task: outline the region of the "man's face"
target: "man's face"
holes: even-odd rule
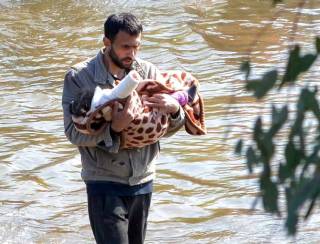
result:
[[[141,32],[139,35],[135,35],[133,36],[125,32],[121,31],[119,31],[113,41],[111,41],[111,47],[110,45],[109,55],[113,62],[119,67],[125,69],[130,69],[131,66],[139,49],[141,41]]]

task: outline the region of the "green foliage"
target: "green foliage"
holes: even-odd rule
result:
[[[248,80],[246,85],[246,89],[250,91],[254,91],[254,96],[259,99],[266,95],[268,91],[272,89],[277,81],[278,73],[276,70],[272,70],[272,71],[265,73],[261,79],[253,80]]]
[[[249,61],[245,61],[241,64],[240,69],[242,72],[245,72],[245,76],[246,80],[247,80],[250,74],[251,69],[250,64],[250,62]]]
[[[262,175],[260,178],[260,189],[262,197],[263,205],[266,211],[273,213],[279,214],[278,199],[279,192],[278,191],[277,184],[270,179],[270,176],[267,176],[263,174]]]
[[[287,205],[288,213],[288,217],[286,221],[286,226],[288,230],[289,234],[296,234],[298,219],[299,221],[298,213],[302,206],[311,201],[311,203],[306,216],[309,216],[312,210],[315,201],[319,193],[320,188],[319,187],[319,176],[312,178],[302,178],[292,189],[288,189],[289,196]]]
[[[320,52],[320,37],[316,37],[316,41],[315,45],[316,45],[317,54],[319,54]]]
[[[241,154],[242,150],[243,142],[242,140],[239,140],[236,146],[235,151],[236,154]]]
[[[246,84],[245,88],[249,91],[253,91],[253,95],[258,99],[260,99],[267,95],[269,91],[275,88],[281,89],[286,83],[292,84],[298,79],[299,75],[309,70],[316,60],[318,56],[320,48],[320,38],[317,36],[315,43],[316,48],[317,52],[313,54],[300,55],[300,46],[296,45],[290,52],[285,72],[281,81],[278,81],[278,73],[277,69],[264,73],[261,79],[256,79],[250,80],[248,79],[252,71],[250,62],[246,61],[241,64],[240,70],[245,73]]]
[[[275,214],[282,215],[279,205],[279,200],[280,192],[285,192],[286,211],[285,215],[286,219],[285,225],[289,234],[296,234],[298,224],[301,219],[302,212],[305,219],[310,216],[320,193],[320,109],[316,87],[304,86],[300,91],[295,110],[290,111],[287,103],[280,107],[271,106],[271,119],[268,125],[263,123],[262,116],[258,116],[255,121],[252,133],[252,139],[248,142],[239,139],[235,150],[237,154],[245,156],[248,170],[251,174],[256,167],[260,170],[259,175],[260,194],[264,209],[268,212]],[[278,92],[287,85],[293,86],[299,81],[301,74],[308,71],[315,62],[320,52],[320,38],[316,36],[315,41],[316,53],[312,53],[301,55],[300,50],[300,46],[296,45],[290,50],[285,71],[282,76],[276,69],[264,73],[260,79],[249,79],[251,73],[253,72],[249,61],[245,61],[240,68],[245,75],[246,84],[245,87],[247,91],[253,92],[253,96],[259,100],[267,96],[269,92]],[[315,128],[311,131],[306,128],[306,122],[311,118],[317,123]]]
[[[309,54],[302,56],[300,56],[300,46],[296,45],[293,50],[290,51],[290,53],[286,70],[281,83],[280,86],[281,87],[287,82],[292,82],[296,81],[299,75],[309,69],[316,59],[318,55],[318,53],[314,54]]]
[[[274,106],[272,106],[272,125],[268,133],[269,133],[269,136],[272,137],[276,135],[276,134],[281,128],[284,124],[288,118],[288,106],[284,106],[282,109],[276,110],[278,109]]]
[[[248,147],[247,152],[246,150],[247,165],[249,172],[252,173],[253,171],[253,165],[256,164],[256,166],[259,162],[259,159],[257,155],[256,156],[255,151],[252,147]]]
[[[279,3],[282,3],[284,1],[280,0],[272,0],[274,6],[275,5]]]

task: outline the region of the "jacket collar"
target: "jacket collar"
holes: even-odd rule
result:
[[[110,73],[107,70],[105,66],[103,61],[104,57],[104,48],[102,48],[97,55],[95,59],[95,64],[94,62],[95,67],[94,72],[94,81],[102,85],[108,84],[112,86],[113,88],[114,84],[114,79]]]

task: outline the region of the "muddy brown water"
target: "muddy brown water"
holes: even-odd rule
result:
[[[200,137],[192,137],[181,131],[171,138],[162,140],[161,156],[157,161],[157,176],[150,215],[146,243],[320,243],[319,215],[317,210],[311,219],[300,226],[300,232],[296,239],[288,239],[283,228],[283,220],[265,213],[259,203],[253,212],[251,205],[256,196],[258,187],[256,175],[248,175],[244,161],[233,154],[233,149],[236,139],[240,137],[249,138],[252,121],[258,113],[270,111],[267,104],[257,104],[243,88],[243,75],[239,73],[239,65],[250,49],[256,75],[283,62],[286,57],[291,35],[292,25],[299,1],[293,0],[275,9],[270,8],[270,1],[219,0],[155,1],[106,1],[98,0],[92,1],[60,0],[56,1],[0,0],[0,173],[0,243],[94,243],[88,220],[85,189],[80,177],[80,160],[77,150],[66,139],[63,132],[61,104],[61,96],[64,73],[71,65],[95,55],[102,44],[102,27],[106,16],[114,12],[126,11],[134,13],[142,19],[145,28],[140,56],[154,63],[161,69],[183,69],[191,72],[201,81],[201,91],[205,98],[208,135]],[[309,0],[302,12],[295,39],[304,46],[304,51],[313,50],[312,41],[315,34],[320,34],[320,2]],[[319,81],[320,70],[318,62],[306,79],[315,82]],[[269,100],[279,104],[287,99],[271,95]],[[256,38],[265,26],[269,26],[257,42]],[[271,24],[272,17],[281,9],[278,19]]]

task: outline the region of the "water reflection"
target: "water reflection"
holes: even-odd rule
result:
[[[271,9],[269,1],[220,0],[184,1],[78,1],[20,1],[0,0],[0,7],[0,110],[0,180],[0,237],[1,243],[93,243],[87,215],[85,190],[80,178],[80,159],[76,150],[64,137],[60,102],[64,75],[69,66],[96,54],[101,45],[102,23],[107,15],[121,10],[136,13],[145,25],[141,57],[147,59],[163,69],[184,69],[193,73],[201,82],[201,90],[205,98],[208,135],[201,137],[191,137],[182,131],[175,136],[164,140],[162,144],[162,155],[158,160],[158,174],[146,243],[248,243],[248,234],[252,243],[270,242],[275,243],[288,243],[283,231],[282,221],[266,215],[259,204],[256,211],[249,210],[257,194],[256,175],[248,175],[244,163],[233,155],[233,145],[239,136],[249,137],[252,119],[258,114],[269,110],[262,104],[257,104],[243,89],[243,78],[237,70],[241,61],[252,47],[252,60],[257,73],[274,66],[284,60],[294,17],[298,0],[290,1],[276,9]],[[320,34],[320,3],[311,0],[303,12],[296,39],[305,45],[306,50],[311,50],[313,33]],[[297,242],[316,242],[320,240],[318,222],[316,215],[307,225],[302,227]],[[269,23],[266,33],[260,36],[255,46],[251,47],[257,36]],[[269,22],[279,9],[283,12],[275,22]],[[310,79],[318,81],[320,71],[316,69]],[[226,138],[226,126],[239,124],[232,128]],[[270,101],[283,102],[271,96]]]

